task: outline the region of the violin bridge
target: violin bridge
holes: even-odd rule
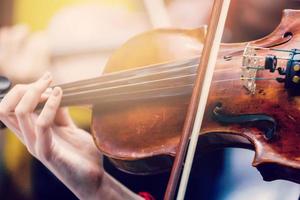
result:
[[[256,88],[256,79],[258,70],[264,70],[264,67],[260,65],[262,58],[259,56],[257,56],[256,47],[251,46],[248,44],[245,49],[243,55],[242,67],[241,79],[243,82],[244,87],[252,94],[255,94]]]

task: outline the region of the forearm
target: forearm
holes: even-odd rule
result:
[[[112,177],[107,173],[106,172],[103,174],[103,178],[100,185],[98,190],[97,193],[93,199],[113,200],[125,200],[123,199],[132,200],[139,200],[143,199],[143,198],[134,193],[127,188]]]
[[[52,167],[54,166],[47,166],[54,174],[58,178],[80,199],[85,200],[125,200],[123,199],[130,200],[140,200],[144,198],[142,198],[127,188],[107,173],[103,172],[100,174],[91,173],[91,176],[94,177],[92,183],[83,181],[79,182],[78,181],[75,174],[70,174],[68,170],[59,170],[59,172]]]

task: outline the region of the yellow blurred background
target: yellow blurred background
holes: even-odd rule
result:
[[[138,10],[142,8],[142,1],[138,0],[41,0],[15,0],[14,4],[13,19],[14,23],[24,23],[30,25],[33,31],[45,29],[53,16],[56,12],[66,6],[76,4],[93,2],[98,3],[104,5],[108,5],[116,7],[122,7],[129,10],[134,11]]]

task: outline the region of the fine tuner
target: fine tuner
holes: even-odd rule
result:
[[[285,87],[289,92],[291,94],[295,95],[299,95],[300,87],[300,50],[298,49],[286,50],[282,49],[268,48],[259,47],[248,44],[245,49],[243,54],[242,73],[241,78],[244,82],[244,86],[250,93],[255,94],[256,88],[256,81],[263,80],[275,80],[280,83],[284,83]],[[271,73],[276,73],[277,70],[279,76],[275,78],[270,78],[258,77],[258,72],[262,70],[267,70]],[[268,50],[268,55],[260,55],[260,51],[261,52]],[[278,53],[278,51],[281,55],[270,54],[270,52]]]

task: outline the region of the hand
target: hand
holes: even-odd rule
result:
[[[0,29],[0,74],[6,76],[14,82],[29,82],[35,80],[43,74],[47,70],[50,65],[49,47],[48,42],[46,36],[43,32],[38,32],[31,35],[28,27],[24,25],[18,25],[11,27],[7,27]]]
[[[41,161],[49,169],[72,191],[81,199],[99,199],[100,195],[104,199],[123,199],[125,194],[130,199],[138,198],[126,188],[106,174],[103,169],[101,161],[101,155],[98,151],[89,133],[76,127],[65,109],[59,107],[62,96],[62,91],[58,86],[52,90],[48,88],[51,82],[51,75],[48,73],[37,81],[28,85],[17,85],[7,94],[0,104],[0,120],[4,122],[8,128],[12,129],[31,154]],[[36,106],[42,101],[46,101],[45,105],[40,114],[35,113]]]

